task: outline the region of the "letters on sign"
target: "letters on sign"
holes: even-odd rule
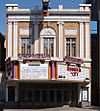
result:
[[[48,55],[45,56],[44,54],[43,54],[18,54],[18,57],[21,58],[45,58],[50,56]]]
[[[81,59],[74,58],[72,57],[66,56],[62,59],[66,62],[67,62],[79,64],[83,64],[83,60]]]
[[[78,76],[78,73],[82,71],[81,70],[80,67],[75,68],[73,67],[67,67],[67,71],[71,71],[69,72],[73,75],[71,76]]]

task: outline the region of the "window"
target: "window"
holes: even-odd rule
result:
[[[15,101],[15,87],[13,86],[8,86],[8,101]]]
[[[31,39],[29,38],[21,38],[21,53],[24,54],[31,54]]]
[[[40,33],[40,39],[41,37],[40,42],[40,53],[45,55],[45,57],[56,57],[56,35],[55,30],[49,27],[48,28],[44,28]]]
[[[54,55],[54,39],[52,38],[44,38],[44,55],[46,56],[53,57]]]
[[[66,38],[66,56],[76,56],[76,38]]]

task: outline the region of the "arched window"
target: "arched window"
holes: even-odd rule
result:
[[[40,35],[41,41],[40,39],[40,44],[41,48],[40,46],[41,55],[43,52],[44,55],[48,57],[48,56],[51,57],[55,57],[56,55],[56,35],[55,31],[51,28],[45,28],[41,31]]]

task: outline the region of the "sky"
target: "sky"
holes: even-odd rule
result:
[[[42,4],[42,0],[0,0],[0,32],[4,35],[6,35],[6,11],[5,4],[11,4],[15,3],[19,5],[19,8],[26,8],[30,9],[35,8],[33,7],[38,5],[41,10]],[[84,2],[84,0],[50,0],[50,8],[58,8],[58,5],[63,5],[64,8],[79,8],[79,4],[80,4]]]

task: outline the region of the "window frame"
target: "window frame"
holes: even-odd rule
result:
[[[50,38],[54,39],[54,47],[53,45],[54,49],[53,53],[54,51],[53,55],[55,55],[52,57],[56,57],[56,36],[52,35],[54,36],[50,35],[46,35],[48,36],[41,36],[41,40],[40,44],[41,42],[40,47],[41,45],[40,49],[40,53],[43,54],[44,54],[44,39],[47,38],[45,39],[50,39]]]
[[[53,53],[50,55],[48,56],[53,57],[54,57],[54,43],[54,38],[49,37],[49,38],[43,38],[43,41],[46,39],[47,39],[47,44],[48,42],[47,47],[49,48],[48,50],[48,54],[51,54],[50,53],[50,47],[51,43],[50,45],[50,39],[52,39],[53,41]],[[43,42],[43,43],[44,49],[45,47],[45,42]],[[45,56],[45,52],[44,50],[44,54]],[[53,56],[52,56],[52,55],[53,55]]]
[[[65,38],[65,52],[64,50],[65,54],[63,55],[67,56],[66,53],[67,53],[66,50],[66,43],[67,43],[66,39],[73,39],[74,37],[76,44],[76,48],[75,52],[76,52],[75,56],[72,55],[72,53],[68,56],[73,57],[77,57],[77,48],[78,46],[77,37],[73,36],[69,37],[69,36]]]
[[[31,46],[30,50],[31,48],[30,53],[31,55],[32,53],[32,37],[26,37],[22,36],[20,39],[20,52],[22,55],[22,39],[30,39],[30,45],[31,43],[30,47]],[[24,53],[27,54],[29,53]],[[26,51],[25,50],[25,52],[26,52]]]

